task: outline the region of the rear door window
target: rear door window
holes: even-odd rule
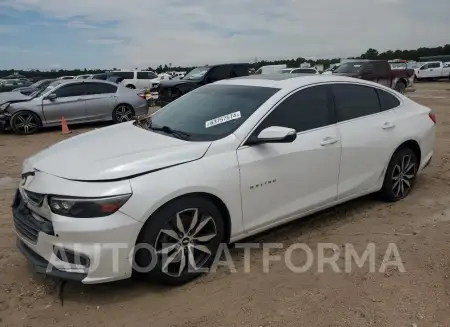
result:
[[[225,66],[218,66],[211,69],[207,74],[207,82],[210,83],[221,80],[230,78],[231,77],[231,67],[229,66],[223,65]]]
[[[87,95],[103,94],[107,94],[116,93],[117,89],[117,87],[113,85],[105,83],[86,83],[86,91]]]
[[[399,100],[393,95],[385,91],[378,89],[377,91],[379,96],[381,108],[382,111],[389,110],[397,107],[401,104]]]

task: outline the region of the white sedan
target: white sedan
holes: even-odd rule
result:
[[[289,74],[267,75],[257,75],[220,81],[197,89],[171,103],[148,118],[99,129],[66,140],[44,150],[24,162],[21,182],[12,208],[18,239],[18,247],[39,272],[88,284],[107,282],[127,278],[134,272],[142,272],[149,279],[165,283],[180,284],[195,278],[211,265],[222,242],[230,243],[309,214],[376,191],[387,201],[399,201],[410,193],[416,177],[432,159],[434,145],[436,117],[429,109],[380,84],[344,77],[315,75],[295,77]]]

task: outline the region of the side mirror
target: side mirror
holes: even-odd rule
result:
[[[291,128],[276,126],[273,126],[266,128],[260,132],[256,139],[250,141],[249,144],[275,143],[292,143],[296,139],[297,135],[296,130]]]
[[[57,97],[58,96],[54,93],[52,93],[50,94],[45,98],[52,101],[56,99]]]

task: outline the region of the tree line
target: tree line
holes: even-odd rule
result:
[[[384,52],[380,52],[376,49],[370,48],[364,53],[357,57],[348,57],[351,59],[368,59],[391,60],[396,59],[413,60],[417,60],[421,57],[433,56],[450,55],[450,44],[433,48],[423,47],[413,50],[389,50]],[[28,78],[38,79],[47,78],[55,78],[68,75],[73,76],[85,74],[98,74],[106,71],[99,69],[83,69],[42,71],[36,70],[32,71],[14,70],[0,70],[0,78],[16,73],[24,76]],[[326,68],[335,63],[339,62],[341,58],[312,60],[301,57],[297,58],[271,61],[263,60],[249,63],[250,68],[257,69],[262,66],[267,65],[285,64],[289,67],[298,67],[303,63],[308,63],[312,65],[322,64]],[[157,74],[170,71],[189,71],[195,67],[172,66],[171,64],[164,64],[155,68],[149,67],[144,70],[155,71]],[[117,70],[115,67],[110,70]]]

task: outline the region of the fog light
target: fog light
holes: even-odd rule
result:
[[[53,246],[53,251],[59,260],[72,264],[81,265],[85,267],[89,267],[90,263],[90,259],[85,255],[78,253],[74,252],[74,251],[55,246]]]

